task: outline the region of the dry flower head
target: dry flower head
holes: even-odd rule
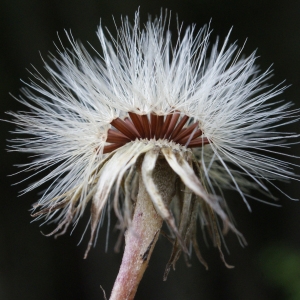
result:
[[[53,55],[51,59],[54,67],[45,62],[45,67],[51,79],[46,79],[36,70],[19,101],[29,108],[29,112],[11,113],[18,128],[15,133],[26,136],[13,140],[15,150],[35,154],[35,160],[25,165],[25,171],[32,171],[36,174],[49,169],[48,175],[26,188],[25,193],[49,181],[49,186],[33,209],[33,216],[38,220],[55,221],[59,224],[49,235],[63,235],[71,224],[75,226],[90,203],[91,209],[91,235],[86,255],[93,243],[107,211],[111,205],[119,221],[118,227],[122,235],[130,226],[136,200],[140,175],[157,212],[168,225],[173,248],[170,260],[167,266],[165,276],[182,251],[188,256],[191,245],[202,263],[207,266],[200,253],[197,240],[199,228],[208,233],[224,260],[221,248],[222,235],[230,229],[236,233],[242,243],[244,239],[235,226],[223,195],[223,190],[230,189],[236,191],[248,207],[249,190],[255,188],[271,196],[265,182],[274,186],[273,179],[288,179],[294,176],[289,162],[272,157],[276,146],[281,153],[281,147],[289,145],[287,141],[293,134],[275,131],[281,126],[295,120],[296,111],[290,110],[291,103],[274,102],[273,98],[281,93],[286,88],[281,86],[271,87],[265,83],[272,73],[270,69],[262,73],[257,69],[255,52],[247,57],[240,57],[241,49],[235,44],[229,44],[229,33],[223,43],[216,41],[214,45],[209,45],[210,30],[205,26],[197,32],[194,25],[183,31],[181,25],[174,44],[169,30],[170,18],[162,14],[140,28],[138,12],[132,26],[125,17],[115,40],[109,32],[107,39],[100,25],[97,32],[103,51],[94,59],[83,46],[74,40],[71,34],[67,34],[71,46],[70,50],[57,48],[58,58]],[[152,173],[158,160],[164,160],[176,175],[173,200],[166,204],[152,178]]]

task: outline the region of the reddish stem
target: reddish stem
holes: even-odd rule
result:
[[[139,179],[139,189],[134,214],[130,226],[125,235],[125,249],[120,269],[109,300],[130,300],[134,299],[138,286],[148,265],[148,263],[159,235],[163,220],[157,213],[140,174]],[[157,162],[153,175],[153,179],[165,203],[168,205],[171,200],[174,193],[176,176],[165,160],[159,159]]]

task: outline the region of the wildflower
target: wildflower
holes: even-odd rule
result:
[[[94,59],[83,46],[67,34],[72,50],[57,50],[59,58],[52,56],[53,68],[46,62],[45,67],[52,79],[46,79],[39,73],[32,74],[33,79],[22,92],[26,97],[18,100],[29,108],[30,112],[11,113],[18,128],[15,133],[26,136],[15,140],[15,150],[35,154],[36,159],[25,165],[25,171],[33,171],[34,175],[49,169],[48,174],[25,190],[27,192],[49,182],[49,186],[33,209],[33,215],[37,220],[56,221],[59,225],[48,235],[60,235],[66,232],[71,223],[75,226],[90,203],[91,209],[91,236],[86,255],[94,241],[105,215],[112,205],[119,222],[118,226],[122,236],[127,229],[125,250],[131,258],[123,263],[127,265],[118,279],[122,286],[128,276],[133,255],[145,269],[161,229],[163,220],[168,224],[173,245],[171,257],[167,265],[164,279],[183,251],[187,257],[191,246],[202,263],[207,266],[200,253],[197,241],[197,226],[199,219],[203,233],[208,233],[226,265],[221,248],[222,235],[231,229],[243,244],[243,237],[236,228],[223,195],[223,190],[230,189],[236,191],[248,207],[249,190],[256,189],[270,195],[266,182],[274,186],[273,179],[288,179],[294,176],[288,162],[269,156],[275,152],[271,148],[289,145],[283,139],[293,138],[293,134],[274,131],[279,127],[294,120],[295,111],[289,110],[291,103],[271,102],[272,98],[282,93],[285,87],[277,86],[272,88],[265,83],[273,71],[269,69],[261,74],[255,64],[256,56],[241,57],[237,44],[229,44],[229,33],[222,45],[217,40],[213,47],[209,45],[210,30],[205,26],[197,33],[194,26],[187,28],[184,33],[180,27],[175,45],[173,45],[169,28],[169,18],[162,15],[153,21],[149,20],[142,29],[139,24],[138,12],[132,27],[127,19],[123,20],[116,40],[109,33],[109,40],[100,26],[97,32],[103,51]],[[123,299],[134,296],[136,285],[127,297],[122,294],[111,299]]]

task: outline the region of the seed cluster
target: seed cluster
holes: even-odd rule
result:
[[[122,146],[131,141],[138,139],[165,139],[190,148],[200,147],[209,143],[207,138],[203,137],[202,132],[198,127],[198,123],[188,124],[189,117],[185,115],[179,120],[181,114],[177,112],[165,116],[161,116],[151,113],[149,119],[148,115],[139,115],[135,113],[129,112],[129,117],[127,117],[123,120],[119,118],[114,119],[110,124],[114,127],[108,130],[106,142],[111,144],[105,146],[102,153],[108,153]]]

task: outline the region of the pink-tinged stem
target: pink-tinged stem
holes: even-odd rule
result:
[[[109,300],[130,300],[134,299],[138,286],[148,265],[150,258],[159,235],[163,220],[157,213],[148,194],[140,173],[139,180],[139,189],[134,214],[131,224],[125,235],[125,248],[120,269]],[[170,202],[174,193],[175,182],[176,176],[164,159],[162,160],[159,159],[153,173],[153,178],[155,183],[166,204]]]

